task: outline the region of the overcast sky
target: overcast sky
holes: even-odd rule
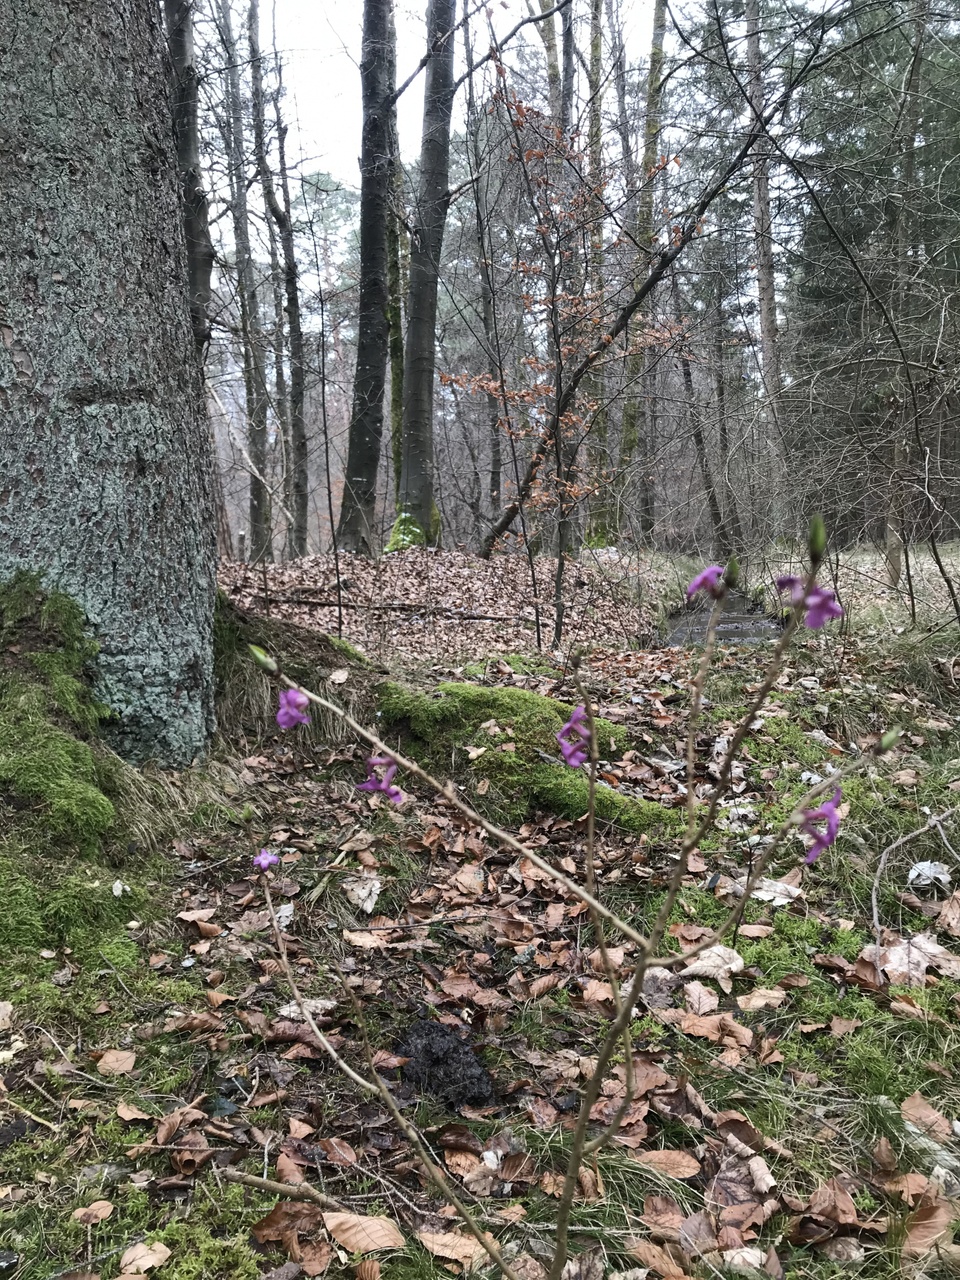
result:
[[[283,56],[288,93],[285,105],[294,144],[299,143],[306,171],[324,170],[346,185],[358,187],[361,125],[360,81],[358,64],[361,40],[362,0],[275,0],[276,41]],[[396,0],[398,83],[403,83],[424,54],[426,0]],[[401,152],[406,158],[418,155],[423,99],[422,73],[398,103]],[[650,22],[651,0],[625,0],[628,59],[646,60],[643,45]],[[489,12],[499,36],[504,34],[529,13],[525,0],[494,0]],[[269,37],[270,9],[263,9],[264,45]],[[484,44],[477,38],[478,53]]]

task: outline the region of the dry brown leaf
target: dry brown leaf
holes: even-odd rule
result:
[[[171,1112],[160,1120],[155,1139],[158,1146],[167,1146],[175,1134],[180,1128],[199,1121],[204,1121],[208,1119],[206,1113],[191,1105],[184,1105]]]
[[[333,1248],[327,1240],[305,1240],[298,1245],[298,1260],[300,1268],[305,1275],[313,1277],[324,1273],[333,1259]]]
[[[208,990],[205,994],[208,1002],[212,1008],[216,1009],[229,1002],[236,1002],[237,997],[228,994],[219,990]]]
[[[834,1015],[829,1025],[831,1035],[836,1038],[846,1035],[853,1031],[862,1025],[862,1021],[855,1019],[844,1019]]]
[[[163,1265],[171,1255],[171,1250],[167,1246],[160,1242],[149,1244],[142,1242],[133,1245],[122,1254],[120,1261],[121,1271],[139,1270],[144,1272]]]
[[[177,1142],[176,1147],[170,1154],[171,1163],[178,1173],[185,1177],[191,1177],[212,1157],[213,1152],[205,1135],[197,1131],[189,1131]]]
[[[650,1230],[656,1238],[669,1241],[678,1242],[685,1216],[678,1203],[671,1196],[651,1195],[645,1198],[641,1220]]]
[[[381,1270],[381,1265],[378,1259],[372,1258],[365,1258],[357,1264],[354,1269],[357,1280],[380,1280]]]
[[[131,1050],[112,1049],[105,1052],[97,1063],[97,1072],[104,1076],[112,1076],[129,1074],[134,1069],[136,1062],[136,1054]]]
[[[652,1168],[665,1175],[681,1180],[693,1177],[700,1172],[701,1166],[699,1161],[687,1151],[668,1150],[651,1150],[638,1153],[636,1158],[640,1163]]]
[[[375,1252],[381,1249],[402,1248],[406,1242],[398,1227],[392,1220],[385,1217],[369,1216],[346,1213],[328,1212],[323,1214],[324,1224],[333,1238],[349,1252]]]
[[[179,912],[176,918],[191,923],[208,922],[216,913],[216,907],[203,909]]]
[[[126,1122],[141,1121],[151,1121],[156,1118],[143,1111],[134,1105],[127,1102],[121,1101],[116,1108],[116,1113],[117,1117]]]
[[[919,1092],[916,1092],[901,1103],[900,1111],[904,1119],[911,1122],[928,1135],[942,1141],[949,1141],[953,1136],[952,1126],[949,1119],[929,1103]]]
[[[714,991],[697,980],[684,984],[683,991],[686,1005],[689,1012],[696,1015],[706,1015],[714,1012],[719,1006],[719,997]]]
[[[942,904],[937,919],[937,925],[938,929],[949,934],[954,937],[960,938],[960,890],[955,890]]]
[[[726,993],[732,992],[731,975],[741,972],[744,967],[743,958],[733,949],[720,944],[707,948],[699,954],[683,969],[678,971],[684,977],[704,977],[715,980]]]
[[[903,1256],[913,1258],[923,1257],[945,1238],[951,1230],[956,1214],[956,1206],[940,1196],[931,1202],[921,1203],[906,1219],[906,1232],[902,1247]]]
[[[655,1271],[666,1280],[673,1280],[684,1275],[685,1269],[666,1249],[648,1240],[628,1240],[626,1242],[626,1251],[629,1256]]]
[[[565,1179],[562,1175],[547,1171],[540,1177],[539,1186],[544,1193],[558,1198],[562,1195]]]
[[[567,979],[558,971],[549,974],[534,980],[529,984],[529,993],[532,998],[537,998],[564,984]]]
[[[737,997],[735,1001],[742,1011],[754,1011],[779,1007],[788,997],[787,991],[782,988],[768,988],[758,987],[752,991]]]
[[[344,1140],[335,1137],[320,1139],[316,1144],[324,1153],[326,1157],[331,1163],[343,1166],[349,1166],[357,1163],[357,1155],[354,1149]]]
[[[114,1206],[111,1202],[104,1200],[98,1200],[93,1202],[88,1206],[76,1209],[71,1215],[73,1219],[85,1225],[94,1225],[109,1218],[113,1212]]]
[[[578,1169],[577,1178],[580,1189],[584,1199],[588,1203],[594,1203],[604,1198],[604,1187],[602,1179],[597,1169],[583,1165]]]
[[[473,1237],[456,1232],[433,1233],[422,1231],[417,1233],[417,1237],[423,1246],[433,1255],[459,1262],[466,1269],[470,1269],[487,1256],[480,1242]]]
[[[291,1185],[300,1185],[305,1181],[304,1176],[298,1164],[286,1152],[282,1152],[277,1156],[276,1165],[277,1178],[281,1182]]]

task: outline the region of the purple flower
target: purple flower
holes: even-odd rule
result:
[[[388,756],[374,756],[367,759],[366,763],[367,777],[365,781],[357,785],[357,790],[369,792],[382,792],[392,803],[399,804],[403,802],[404,798],[402,791],[391,783],[399,766]],[[377,770],[383,768],[384,772],[382,776],[378,775]]]
[[[815,585],[806,590],[805,580],[793,575],[785,575],[776,579],[777,589],[782,593],[789,590],[791,603],[793,607],[804,611],[804,625],[811,629],[820,629],[828,620],[843,617],[843,610],[838,603],[832,590]]]
[[[833,591],[818,586],[813,588],[806,598],[807,610],[805,618],[805,625],[812,629],[818,629],[831,619],[840,619],[843,615],[843,610],[836,600]]]
[[[839,786],[835,791],[833,797],[815,809],[803,813],[800,829],[803,834],[811,837],[813,841],[805,857],[805,863],[809,865],[815,862],[823,852],[833,844],[838,834],[840,819],[838,809],[842,799],[842,794]]]
[[[590,741],[590,732],[587,724],[585,707],[581,705],[576,708],[556,736],[565,764],[577,769],[588,760]]]
[[[724,587],[723,581],[724,569],[718,565],[711,565],[698,574],[690,583],[687,590],[688,600],[701,591],[705,591],[715,599],[719,599],[723,595]]]
[[[310,700],[298,689],[285,688],[280,693],[280,700],[276,718],[278,725],[284,729],[292,728],[299,724],[310,724],[310,719],[305,713]]]
[[[266,871],[272,866],[278,864],[280,859],[278,855],[266,849],[261,849],[259,853],[253,858],[253,863],[254,867],[261,871]]]

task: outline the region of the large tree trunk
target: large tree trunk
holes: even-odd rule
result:
[[[212,630],[214,541],[208,448],[188,300],[186,260],[159,8],[148,0],[22,0],[0,53],[0,152],[5,198],[0,207],[0,273],[5,284],[0,326],[0,580],[21,568],[34,570],[83,605],[100,644],[96,694],[115,714],[108,729],[116,748],[129,758],[183,766],[202,751],[213,726]]]
[[[388,238],[393,166],[389,100],[393,89],[391,71],[395,61],[390,47],[393,37],[392,0],[365,0],[361,68],[363,123],[361,150],[360,260],[357,357],[343,496],[338,531],[338,543],[344,550],[369,555],[377,549],[374,528],[378,472],[382,439],[387,361],[389,345]]]
[[[432,55],[427,63],[419,185],[410,253],[410,270],[405,351],[402,458],[401,480],[394,545],[437,540],[433,486],[433,404],[439,267],[449,199],[448,182],[451,118],[453,95],[455,0],[429,0],[427,40]]]

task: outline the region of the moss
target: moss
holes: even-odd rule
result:
[[[425,532],[413,516],[406,512],[401,511],[396,518],[385,551],[387,553],[402,551],[415,547],[425,545],[427,541]]]
[[[496,653],[483,660],[467,664],[462,670],[467,679],[478,679],[486,676],[492,664],[505,663],[517,675],[556,676],[560,673],[557,665],[541,655],[521,654],[504,654]]]
[[[555,736],[572,710],[557,701],[526,690],[451,682],[441,684],[433,695],[388,682],[379,687],[378,698],[382,723],[410,739],[404,744],[418,761],[442,776],[468,777],[475,787],[486,781],[484,805],[502,821],[520,823],[537,805],[574,820],[586,813],[589,802],[589,783],[586,771],[569,769],[559,762]],[[596,812],[601,819],[634,831],[678,832],[683,827],[680,813],[644,800],[622,795],[609,786],[597,787]],[[601,719],[596,722],[601,755],[617,758],[629,747],[628,735],[622,727]]]

